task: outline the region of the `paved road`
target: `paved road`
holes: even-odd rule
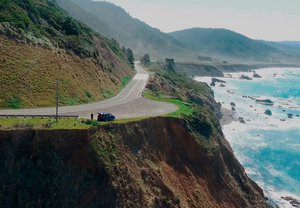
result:
[[[166,114],[177,110],[177,107],[173,104],[148,100],[142,97],[142,93],[146,85],[149,78],[149,74],[141,67],[137,63],[136,66],[137,73],[126,87],[116,96],[110,99],[94,103],[72,106],[59,107],[59,115],[78,115],[84,118],[89,118],[92,112],[96,115],[97,112],[110,112],[114,114],[118,119],[139,117],[146,116],[157,116]],[[28,109],[10,110],[0,110],[0,115],[12,114],[13,115],[19,114],[24,115],[55,115],[55,108],[51,107],[51,108]]]

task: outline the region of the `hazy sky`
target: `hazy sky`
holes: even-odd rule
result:
[[[300,41],[300,0],[106,0],[122,7],[133,16],[141,20],[154,27],[158,28],[164,32],[169,32],[194,27],[219,28],[225,28],[230,29],[256,39],[275,40],[296,40]]]

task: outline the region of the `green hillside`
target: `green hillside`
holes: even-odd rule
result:
[[[29,0],[25,1],[9,0],[3,0],[0,4],[0,22],[5,24],[6,27],[10,26],[17,28],[19,37],[28,42],[32,42],[37,41],[34,39],[42,39],[42,44],[50,46],[57,46],[66,49],[71,50],[78,55],[85,57],[90,57],[96,55],[96,49],[93,43],[92,37],[93,33],[90,29],[68,16],[57,7],[53,1],[39,0]]]
[[[59,7],[56,5],[55,1],[47,0],[1,0],[0,5],[0,85],[1,90],[0,99],[0,108],[15,108],[54,105],[55,84],[56,79],[61,81],[61,104],[66,105],[89,102],[105,98],[108,93],[112,95],[118,92],[122,86],[122,80],[133,75],[133,71],[128,64],[126,50],[122,50],[117,42],[109,40],[96,33],[91,29],[71,17]]]
[[[134,52],[137,56],[141,56],[147,53],[153,58],[165,59],[163,58],[168,57],[191,59],[197,57],[197,54],[190,49],[188,49],[170,36],[150,26],[139,20],[132,17],[122,8],[107,2],[97,2],[89,0],[84,1],[80,0],[58,0],[58,4],[68,12],[72,16],[88,25],[96,31],[99,32],[107,37],[115,39],[123,45],[132,48]]]
[[[288,62],[295,59],[292,54],[289,54],[281,50],[263,42],[251,39],[247,37],[229,30],[223,29],[214,29],[194,28],[170,33],[170,35],[182,43],[200,52],[210,55],[218,56],[224,59],[242,60],[279,63],[277,62]]]

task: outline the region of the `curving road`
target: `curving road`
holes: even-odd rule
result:
[[[115,115],[119,119],[130,118],[148,116],[157,116],[162,115],[173,112],[177,110],[177,106],[169,103],[161,102],[154,101],[146,99],[142,97],[142,93],[146,86],[147,82],[149,78],[149,73],[146,72],[140,65],[136,64],[137,73],[126,87],[116,96],[110,99],[98,102],[87,104],[72,106],[59,107],[59,115],[78,115],[83,118],[89,118],[92,112],[95,116],[97,112],[110,112]],[[55,115],[55,110],[54,106],[49,108],[30,109],[8,110],[0,110],[0,115]]]

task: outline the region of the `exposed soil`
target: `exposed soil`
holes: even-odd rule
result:
[[[170,207],[210,207],[215,208],[266,207],[262,191],[257,185],[248,178],[242,167],[235,158],[226,140],[220,134],[213,134],[209,136],[209,141],[195,137],[188,131],[184,120],[167,118],[155,118],[132,123],[103,126],[97,130],[81,131],[32,131],[34,130],[0,132],[1,184],[7,184],[0,189],[0,201],[1,207],[12,207],[9,205],[44,207],[48,204],[60,207]]]

